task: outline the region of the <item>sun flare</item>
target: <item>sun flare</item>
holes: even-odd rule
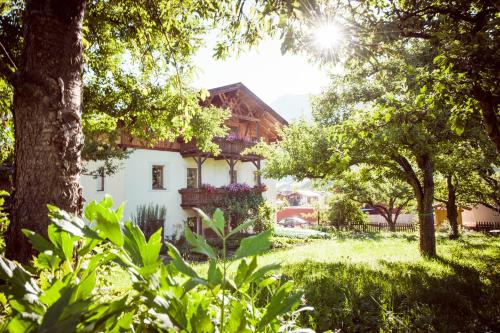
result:
[[[313,39],[315,44],[319,49],[326,50],[332,49],[338,46],[342,40],[344,36],[343,37],[343,32],[340,26],[334,22],[328,22],[323,24],[316,27],[313,32]]]

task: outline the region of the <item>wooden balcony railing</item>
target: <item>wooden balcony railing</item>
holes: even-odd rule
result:
[[[220,138],[215,138],[214,142],[218,144],[220,148],[221,152],[219,156],[221,158],[228,157],[226,156],[239,157],[245,159],[250,159],[259,157],[256,155],[250,154],[246,156],[242,156],[241,153],[246,149],[254,146],[256,143],[240,140],[230,141],[226,139]],[[193,140],[185,143],[183,141],[180,145],[180,152],[182,156],[193,156],[203,154],[198,148],[195,140]],[[207,156],[214,157],[212,153],[208,153]]]
[[[227,189],[223,188],[213,188],[209,189],[203,188],[186,188],[178,190],[181,195],[181,206],[184,208],[200,207],[208,205],[218,207],[222,207],[226,198],[231,194]],[[265,189],[265,187],[255,187],[250,190],[252,191],[262,193]]]

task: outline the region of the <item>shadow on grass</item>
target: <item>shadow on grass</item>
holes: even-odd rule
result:
[[[493,251],[487,255],[488,264],[484,265],[484,258],[469,258],[465,252],[462,256],[441,257],[431,260],[423,260],[413,263],[397,263],[382,261],[377,269],[363,264],[353,264],[346,262],[327,263],[307,262],[285,267],[285,274],[292,278],[304,289],[307,304],[316,308],[312,314],[305,315],[300,319],[320,332],[330,329],[340,329],[345,332],[388,331],[427,332],[431,331],[448,332],[488,332],[500,332],[500,276],[498,270],[500,263],[500,254]],[[453,243],[452,248],[456,251],[460,246]],[[472,256],[482,254],[473,252]]]

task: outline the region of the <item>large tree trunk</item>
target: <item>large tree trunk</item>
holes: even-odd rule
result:
[[[423,183],[421,196],[417,196],[417,201],[419,209],[420,248],[420,251],[422,255],[430,257],[436,256],[435,231],[433,206],[434,192],[433,167],[432,162],[427,154],[417,157],[417,163],[423,174]]]
[[[13,108],[16,144],[15,149],[15,187],[13,219],[8,232],[6,254],[10,258],[25,263],[32,257],[33,250],[20,230],[24,228],[46,235],[48,221],[46,204],[55,205],[72,213],[80,214],[83,204],[79,179],[81,166],[80,153],[83,143],[81,118],[82,74],[82,25],[86,4],[85,0],[33,0],[27,2],[24,20],[24,45],[17,77],[14,88],[14,104]]]
[[[475,84],[472,89],[472,94],[479,103],[481,109],[481,113],[486,130],[489,137],[495,146],[498,152],[500,153],[500,120],[498,110],[498,105],[500,101],[498,97],[494,97],[491,93],[486,91],[478,84]]]
[[[448,199],[446,203],[447,211],[447,217],[451,227],[450,239],[456,239],[459,237],[458,222],[458,211],[456,203],[456,190],[453,184],[451,175],[447,175],[447,179]]]
[[[395,156],[394,159],[402,168],[406,176],[408,183],[412,186],[417,202],[417,206],[419,218],[419,230],[420,234],[419,241],[419,245],[420,251],[423,256],[430,257],[436,256],[435,232],[433,208],[434,187],[433,172],[433,164],[428,154],[417,155],[417,163],[419,168],[423,175],[423,183],[421,183],[417,175],[408,160],[404,157],[400,155]]]

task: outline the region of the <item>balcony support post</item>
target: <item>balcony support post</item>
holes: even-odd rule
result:
[[[207,157],[197,156],[193,156],[193,158],[195,161],[197,165],[197,187],[200,188],[201,188],[203,183],[202,180],[202,166],[205,161],[206,161]]]
[[[230,183],[232,184],[236,183],[236,180],[234,176],[234,168],[238,160],[233,157],[228,157],[230,158],[225,158],[225,159],[229,166],[230,170]]]
[[[250,161],[254,164],[258,172],[257,177],[257,186],[259,186],[260,187],[262,183],[260,171],[261,167],[261,159],[259,158],[260,159]]]

